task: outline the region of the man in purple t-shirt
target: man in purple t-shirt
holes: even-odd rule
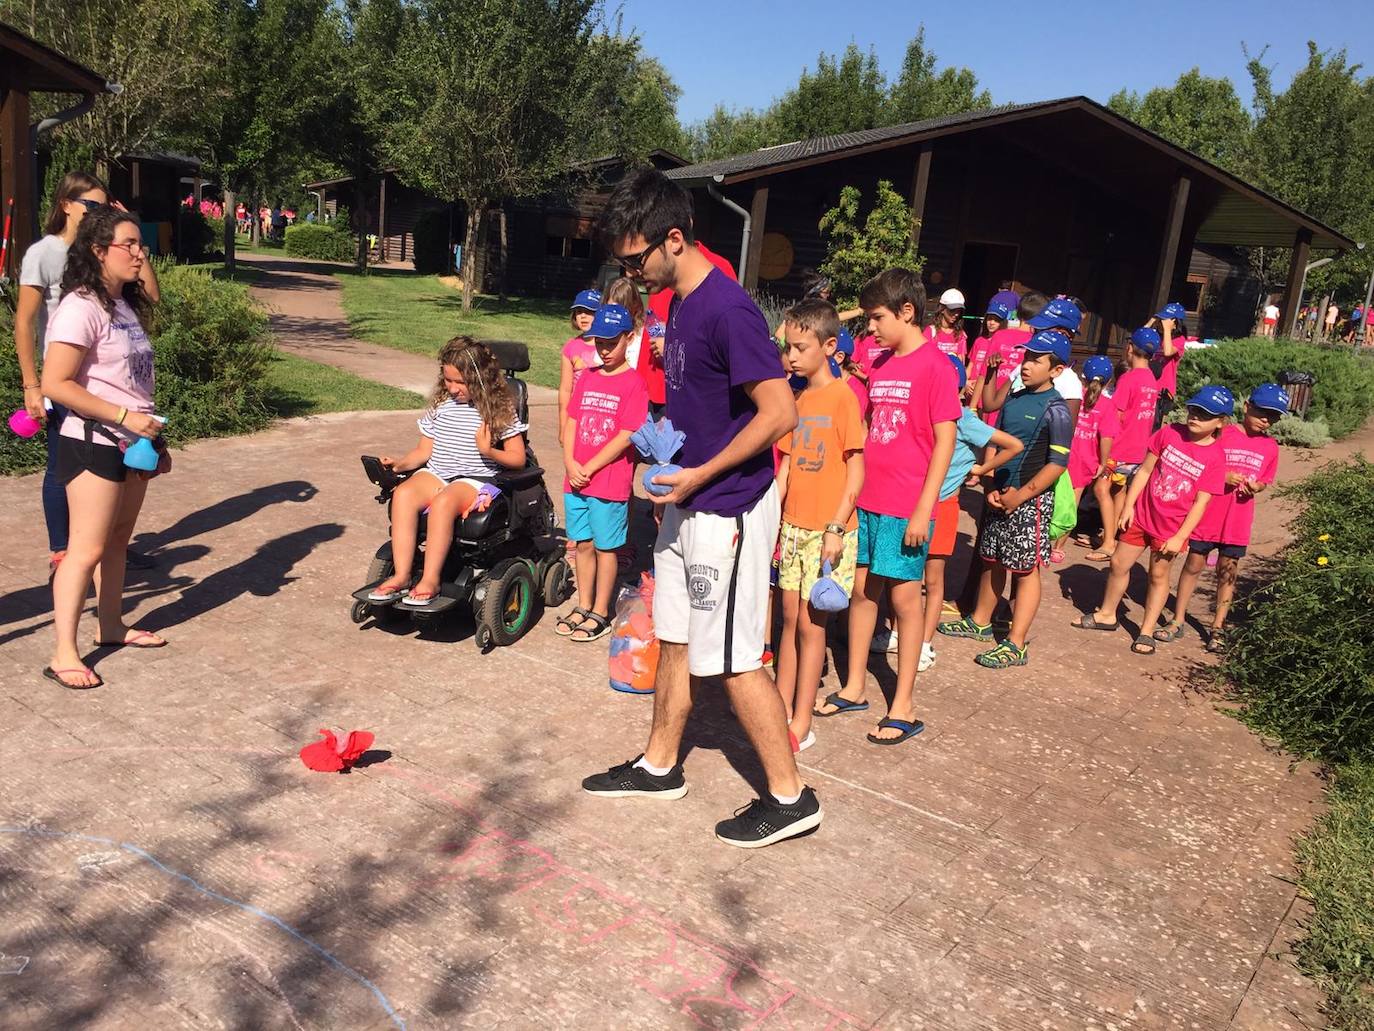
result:
[[[692,678],[722,677],[736,714],[760,758],[769,789],[736,817],[716,825],[718,839],[742,847],[761,847],[818,827],[822,814],[815,792],[801,783],[788,739],[787,715],[771,677],[762,669],[771,559],[779,530],[780,506],[769,449],[797,425],[796,407],[765,319],[744,289],[714,267],[693,242],[691,195],[652,168],[629,175],[614,189],[600,218],[603,241],[628,276],[643,281],[650,291],[672,289],[664,349],[667,416],[687,439],[677,460],[683,471],[656,480],[671,487],[655,547],[654,621],[660,647],[650,739],[643,755],[583,781],[584,791],[608,797],[680,798],[687,790],[678,751],[692,703]]]

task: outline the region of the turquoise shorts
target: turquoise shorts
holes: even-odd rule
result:
[[[923,581],[931,534],[919,549],[908,548],[904,542],[908,520],[900,517],[885,515],[858,509],[858,566],[867,566],[871,573],[898,581]]]
[[[628,527],[628,501],[613,501],[567,492],[564,496],[565,520],[569,539],[578,542],[591,540],[598,551],[613,551],[626,544]]]

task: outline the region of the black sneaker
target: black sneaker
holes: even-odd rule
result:
[[[585,778],[582,783],[583,790],[594,795],[611,798],[630,797],[649,797],[668,800],[681,798],[688,792],[682,765],[675,765],[667,775],[657,776],[634,764],[641,759],[641,754],[634,759],[613,767],[606,772]]]
[[[762,847],[799,835],[820,825],[823,814],[814,790],[805,786],[799,800],[791,805],[783,805],[770,798],[758,798],[736,813],[734,818],[720,822],[716,827],[716,837],[725,843],[744,848]]]

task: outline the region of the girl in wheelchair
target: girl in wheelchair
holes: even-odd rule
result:
[[[403,605],[423,608],[436,599],[456,520],[491,503],[486,494],[479,496],[482,480],[505,470],[523,468],[527,460],[524,435],[529,426],[518,418],[515,403],[498,362],[486,347],[467,336],[456,336],[439,353],[440,374],[427,407],[417,423],[422,436],[416,446],[401,458],[381,457],[382,464],[396,473],[415,472],[395,490],[391,504],[391,537],[395,573],[368,595],[369,601],[390,602],[400,598]],[[411,587],[420,515],[429,508],[423,569],[419,582]]]

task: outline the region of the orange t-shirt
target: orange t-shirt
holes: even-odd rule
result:
[[[845,454],[863,450],[866,432],[856,395],[843,380],[837,379],[824,387],[804,389],[797,397],[799,420],[796,429],[778,442],[779,451],[791,458],[786,496],[783,500],[783,519],[799,528],[820,531],[833,519],[846,483]],[[851,531],[857,527],[857,516],[852,514],[846,527]]]

